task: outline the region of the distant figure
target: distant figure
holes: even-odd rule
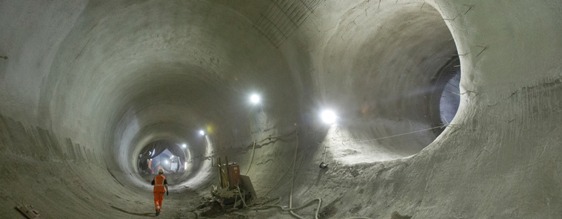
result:
[[[156,215],[158,216],[160,212],[162,205],[164,194],[168,195],[168,187],[166,179],[163,169],[159,169],[158,171],[158,175],[154,177],[154,178],[151,183],[154,187],[153,188],[154,199]]]
[[[154,172],[152,168],[152,159],[148,159],[147,163],[150,174],[154,174]]]

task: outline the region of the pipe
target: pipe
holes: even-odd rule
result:
[[[254,160],[255,150],[256,142],[254,139],[252,149],[252,153],[250,161],[245,175],[249,175],[248,174],[252,166]]]
[[[318,201],[318,206],[315,213],[315,218],[318,219],[319,210],[321,206],[322,200],[321,198],[317,198],[307,202],[303,205],[299,207],[295,208],[290,208],[292,207],[286,208],[282,207],[284,206],[276,205],[271,205],[263,206],[260,208],[249,208],[252,210],[263,210],[271,208],[278,208],[283,211],[290,211],[299,210],[309,206],[309,205],[315,201]],[[303,217],[296,215],[292,215],[300,219],[303,219]]]
[[[295,169],[297,158],[299,142],[299,138],[298,127],[296,129],[296,143],[294,157],[292,168],[291,183],[290,195],[289,200],[289,209],[293,208],[292,207],[293,192],[294,188]],[[290,209],[290,214],[298,218],[302,218],[291,210]]]

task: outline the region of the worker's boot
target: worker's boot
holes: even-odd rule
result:
[[[156,209],[156,215],[157,217],[160,213],[160,209],[159,205]]]

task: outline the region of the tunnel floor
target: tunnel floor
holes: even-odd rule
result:
[[[29,204],[44,218],[298,218],[344,219],[349,218],[388,219],[410,214],[414,219],[485,218],[562,218],[562,54],[562,1],[416,0],[103,0],[0,0],[0,203],[0,218],[22,218],[16,206]],[[249,177],[257,199],[244,210],[224,209],[205,204],[221,178],[222,191],[234,188],[220,169],[222,156],[228,168],[233,161],[240,165],[236,172]],[[159,216],[155,216],[151,177],[138,175],[143,166],[153,171],[159,162],[179,169],[183,162],[185,175],[168,174],[171,189]],[[162,154],[163,145],[171,146],[164,162],[150,160]],[[226,191],[229,200],[240,191]]]
[[[32,207],[47,218],[56,218],[70,215],[86,218],[150,218],[154,217],[163,218],[223,218],[227,219],[250,218],[292,218],[288,212],[283,212],[276,208],[267,208],[263,210],[206,208],[200,207],[210,198],[210,191],[195,191],[188,188],[171,190],[169,196],[165,196],[162,210],[159,216],[154,213],[153,197],[151,192],[131,193],[129,188],[124,187],[117,181],[106,182],[108,171],[99,167],[81,162],[69,162],[65,161],[53,162],[44,162],[12,154],[4,151],[0,163],[0,170],[12,178],[5,178],[6,182],[0,196],[5,201],[13,201],[19,205],[27,205],[33,202]],[[19,215],[15,208],[7,207],[0,210],[0,215]],[[181,177],[174,174],[166,174],[172,187],[176,179]],[[279,199],[267,202],[267,206],[274,205],[283,206]],[[27,190],[19,188],[19,182],[23,182],[31,187]],[[313,212],[313,205],[302,211]],[[6,191],[19,191],[17,194],[5,192]],[[57,203],[58,208],[53,208],[53,202]],[[24,200],[17,197],[29,197]],[[145,176],[147,181],[152,176]],[[35,174],[24,174],[32,171]],[[303,214],[309,216],[313,215]]]

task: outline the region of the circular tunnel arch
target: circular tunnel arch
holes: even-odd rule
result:
[[[310,7],[301,9],[312,11],[302,26],[279,33],[270,21],[264,23],[285,42],[268,46],[266,37],[254,33],[259,19],[281,14],[273,1],[256,1],[238,6],[236,1],[169,1],[165,3],[153,1],[25,1],[9,0],[0,9],[0,22],[5,29],[0,35],[5,43],[0,48],[1,108],[3,189],[4,203],[12,206],[14,200],[30,200],[44,215],[60,218],[71,216],[104,218],[131,217],[127,212],[146,200],[146,191],[133,188],[121,176],[131,172],[114,164],[112,148],[121,146],[103,140],[114,138],[117,123],[127,107],[112,107],[106,96],[115,95],[105,82],[137,78],[128,67],[174,59],[193,51],[171,51],[186,45],[206,45],[196,49],[198,59],[184,59],[221,76],[211,80],[239,80],[245,89],[259,81],[266,87],[275,87],[276,82],[288,90],[295,88],[286,79],[273,76],[291,71],[295,75],[304,75],[306,87],[294,93],[269,91],[272,102],[294,102],[295,98],[281,98],[277,96],[314,96],[303,91],[316,90],[326,103],[339,106],[341,122],[333,134],[328,129],[328,138],[339,137],[338,142],[322,142],[333,148],[350,149],[331,152],[350,159],[361,152],[372,157],[357,162],[369,162],[402,158],[416,153],[434,138],[424,130],[432,128],[431,123],[448,123],[440,114],[433,118],[427,104],[414,98],[416,112],[401,111],[401,100],[393,101],[392,96],[403,96],[382,82],[371,82],[395,77],[391,73],[402,72],[402,79],[387,80],[399,90],[416,91],[425,87],[403,82],[411,80],[427,86],[425,80],[414,80],[417,71],[398,71],[397,63],[410,67],[415,65],[399,58],[433,66],[424,72],[435,72],[449,58],[444,55],[441,63],[422,60],[409,45],[417,45],[420,51],[434,47],[404,40],[404,35],[397,35],[403,46],[375,46],[388,40],[381,32],[400,33],[403,26],[409,35],[407,23],[387,20],[403,13],[405,21],[418,14],[421,19],[440,17],[428,7],[435,6],[449,25],[463,64],[462,86],[467,92],[455,120],[468,128],[443,133],[433,147],[413,159],[403,159],[371,165],[329,166],[335,173],[317,172],[317,165],[298,165],[296,170],[303,174],[296,181],[296,197],[322,196],[327,202],[334,201],[327,210],[338,209],[334,217],[348,217],[346,208],[365,216],[377,217],[395,209],[408,211],[422,218],[446,217],[457,209],[468,206],[479,211],[456,212],[466,217],[513,216],[511,202],[517,203],[518,214],[538,218],[560,215],[555,209],[536,211],[532,203],[552,202],[552,193],[544,189],[558,188],[557,180],[552,180],[552,160],[558,160],[557,153],[543,153],[557,148],[558,136],[551,130],[560,123],[556,109],[559,76],[560,42],[560,5],[558,1],[485,1],[473,2],[437,0],[433,1],[320,1],[321,8]],[[263,190],[286,196],[289,158],[297,157],[289,143],[259,147],[251,174],[260,180],[255,184]],[[130,36],[139,33],[145,37],[141,48],[158,47],[147,56],[142,50],[120,53],[134,38],[113,38],[107,36]],[[174,29],[194,33],[182,37],[196,39],[225,34],[210,41],[172,42]],[[239,129],[240,141],[219,129],[224,138],[217,138],[217,142],[235,139],[233,145],[248,145],[247,133]],[[307,161],[315,162],[316,147],[303,146],[298,155]],[[481,177],[490,173],[514,179],[510,186],[500,186],[492,179]],[[275,130],[260,134],[257,139],[289,130],[274,126],[271,121],[258,130]],[[535,194],[532,202],[519,202],[512,189],[522,194]],[[272,120],[285,118],[291,125],[298,115],[277,113]],[[240,147],[221,153],[248,154],[252,147]],[[453,199],[443,199],[443,191],[450,188],[458,192]],[[5,208],[0,214],[9,217],[21,216],[11,208]],[[265,110],[265,121],[271,119],[272,109],[283,108],[278,105]],[[411,152],[390,147],[413,144]],[[473,185],[482,185],[482,191],[499,191],[491,193],[474,192]],[[251,68],[259,64],[280,70],[269,74],[267,67]],[[293,58],[298,60],[288,67],[280,62]],[[416,136],[402,142],[394,136]],[[529,173],[541,180],[528,183]],[[505,123],[490,124],[487,120],[491,118]],[[317,75],[307,85],[308,73]],[[530,153],[515,153],[513,149],[521,148]],[[223,66],[232,71],[227,74],[216,66]],[[243,55],[258,50],[250,59]],[[434,38],[445,43],[444,34]],[[489,128],[497,128],[499,132],[486,133]],[[365,202],[372,202],[372,206],[361,209]],[[253,63],[240,69],[238,63]],[[389,55],[379,60],[376,53]],[[474,115],[488,111],[492,115]],[[213,149],[225,149],[220,143]],[[426,24],[428,33],[434,26]],[[60,199],[67,201],[60,207]],[[433,208],[436,203],[444,208]],[[344,164],[353,164],[346,158]],[[194,20],[196,25],[185,24]],[[284,55],[275,54],[277,49]]]
[[[379,9],[375,9],[370,13],[348,15],[349,19],[341,22],[339,30],[334,35],[327,46],[327,52],[324,59],[326,74],[317,76],[325,82],[320,91],[324,100],[340,107],[341,120],[339,124],[328,131],[326,139],[323,143],[331,150],[333,157],[345,163],[370,162],[396,159],[406,157],[417,153],[436,139],[446,126],[441,119],[447,114],[447,118],[454,117],[456,110],[442,111],[440,107],[453,102],[441,97],[448,81],[444,79],[442,69],[456,59],[455,68],[459,69],[456,45],[448,27],[438,11],[429,5],[414,5],[408,6],[389,6]],[[354,42],[345,40],[353,36]],[[373,20],[378,21],[372,26]]]
[[[48,83],[60,85],[45,88],[41,98],[43,108],[40,112],[57,132],[75,137],[79,141],[102,146],[96,149],[96,153],[100,153],[110,170],[118,174],[112,174],[120,183],[146,189],[146,182],[136,174],[138,153],[148,142],[160,139],[185,139],[186,134],[204,127],[212,127],[214,131],[199,148],[191,151],[197,159],[192,168],[193,172],[206,174],[212,170],[204,168],[211,153],[227,153],[228,148],[249,144],[252,135],[264,135],[264,133],[252,133],[243,127],[248,126],[246,103],[238,102],[245,93],[254,90],[259,90],[266,94],[263,110],[267,112],[267,124],[292,124],[295,119],[286,122],[279,118],[295,118],[297,106],[285,106],[284,102],[296,99],[287,64],[282,61],[281,54],[258,30],[253,29],[251,21],[227,4],[205,2],[191,3],[172,1],[167,4],[145,2],[124,7],[118,4],[90,4],[76,26],[63,41],[60,51],[56,56]],[[99,119],[92,121],[88,131],[65,129],[80,121],[74,118],[87,114]],[[185,182],[200,185],[208,183],[210,178],[191,174],[185,177]],[[217,15],[193,13],[193,10],[206,11]],[[141,17],[141,19],[127,20],[123,23],[125,17]],[[145,14],[146,10],[165,13]],[[183,28],[171,28],[170,21],[174,21],[174,26]],[[64,117],[61,112],[73,112]],[[69,92],[76,92],[71,96],[64,96]],[[242,29],[253,31],[238,31]]]

